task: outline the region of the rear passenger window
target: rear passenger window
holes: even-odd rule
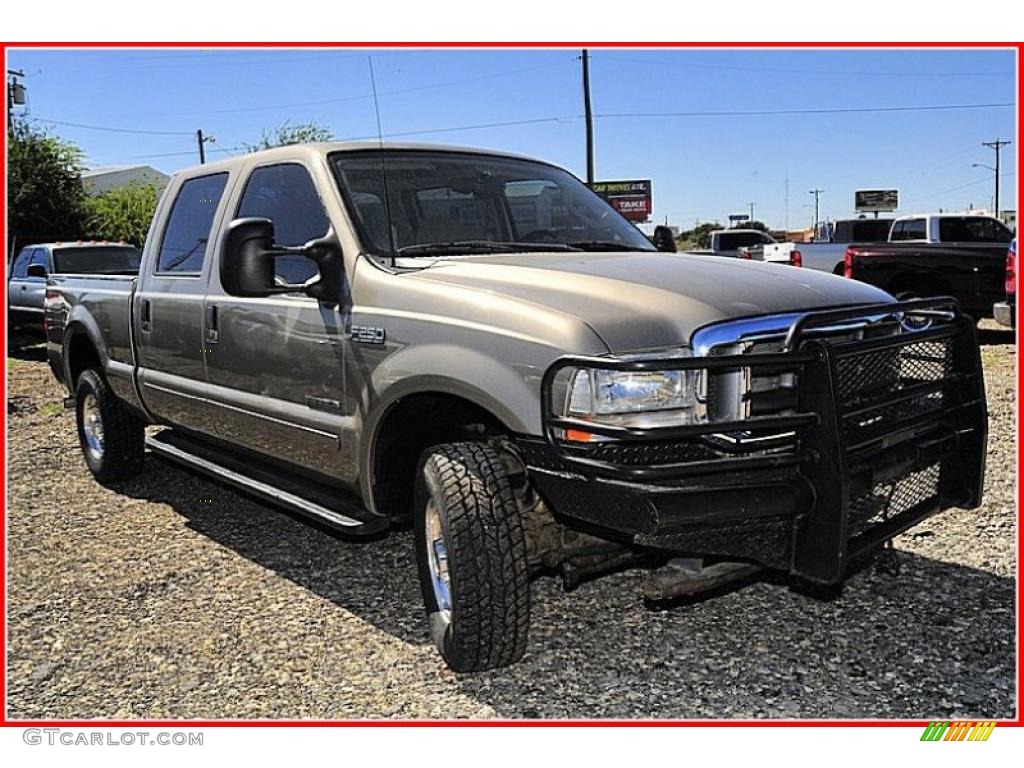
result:
[[[274,224],[276,244],[284,246],[300,246],[311,240],[324,236],[328,232],[329,221],[310,174],[301,164],[288,163],[258,168],[253,171],[246,185],[236,216],[269,218]],[[311,260],[301,256],[287,256],[275,258],[275,272],[281,283],[302,284],[318,275],[317,265]]]
[[[895,223],[893,230],[891,240],[895,241],[906,240],[923,240],[927,238],[926,219],[909,219],[901,221]]]
[[[227,172],[190,179],[183,183],[174,202],[162,239],[157,264],[157,272],[186,273],[197,273],[201,271],[214,217],[228,178]]]
[[[926,219],[916,219],[907,222],[905,233],[905,239],[914,240],[922,240],[927,239]]]
[[[24,278],[27,273],[27,268],[32,256],[36,249],[24,248],[16,258],[12,268],[12,278]]]

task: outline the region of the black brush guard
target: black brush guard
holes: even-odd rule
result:
[[[541,383],[545,439],[523,438],[518,445],[537,489],[556,513],[637,545],[675,552],[746,559],[824,584],[841,581],[851,560],[944,508],[976,506],[981,500],[987,432],[986,404],[976,329],[952,298],[807,313],[791,324],[781,353],[641,360],[581,357],[562,357],[547,370]],[[706,370],[713,374],[749,368],[752,374],[796,373],[796,406],[792,414],[647,429],[605,425],[557,415],[553,400],[555,377],[566,368],[592,368],[623,371]],[[829,341],[826,336],[844,323],[898,313],[928,327],[902,333],[855,341]],[[571,428],[613,439],[602,443],[570,443],[562,437]],[[740,433],[744,440],[722,439]]]

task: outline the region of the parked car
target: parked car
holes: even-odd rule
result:
[[[47,276],[55,272],[82,274],[136,274],[142,254],[136,247],[123,243],[93,242],[75,242],[71,243],[43,243],[24,247],[13,261],[8,282],[8,306],[10,327],[23,324],[41,333]]]
[[[109,482],[141,473],[145,448],[354,537],[412,524],[429,631],[447,664],[457,671],[484,670],[517,661],[527,648],[531,576],[558,571],[567,585],[616,567],[653,561],[642,590],[652,600],[694,593],[766,566],[824,585],[842,582],[853,562],[910,526],[951,506],[974,507],[981,500],[987,416],[975,329],[948,299],[901,305],[876,287],[810,271],[800,274],[745,261],[663,253],[584,184],[562,168],[519,156],[428,145],[334,143],[288,146],[195,167],[175,175],[158,207],[138,277],[52,275],[48,305],[48,358],[71,396],[84,460],[99,482]],[[926,311],[942,315],[926,332],[909,320]],[[147,438],[146,424],[165,427]]]
[[[943,243],[998,243],[1007,244],[1013,239],[1013,235],[1003,223],[994,217],[977,214],[935,214],[899,217],[892,223],[888,239],[891,242]]]
[[[811,243],[796,243],[792,242],[763,245],[763,261],[787,264],[837,274],[843,274],[846,245],[853,243],[868,243],[883,242],[887,241],[892,219],[856,218],[819,223],[815,229],[816,237]]]
[[[712,231],[709,235],[709,248],[689,251],[689,253],[697,255],[710,255],[732,257],[740,256],[740,250],[777,242],[769,235],[759,230],[753,229],[726,229]]]
[[[1004,298],[1006,243],[953,243],[898,242],[848,246],[844,263],[844,276],[876,286],[902,300],[949,295],[957,299],[963,312],[977,319],[993,316],[993,305]]]
[[[1016,310],[1015,306],[1016,294],[1016,237],[1011,243],[1006,255],[1004,288],[1005,294],[1004,300],[994,305],[993,312],[996,321],[1005,326],[1015,328],[1016,320]]]

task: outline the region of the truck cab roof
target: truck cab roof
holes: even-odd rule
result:
[[[195,176],[231,170],[242,166],[277,161],[311,159],[325,156],[336,152],[377,150],[394,151],[426,151],[473,154],[528,160],[535,162],[547,162],[527,155],[470,146],[415,142],[340,141],[336,142],[314,142],[281,146],[198,165],[189,166],[178,171],[175,176]]]

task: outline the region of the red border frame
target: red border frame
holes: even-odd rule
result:
[[[1004,48],[1017,50],[1017,78],[1018,129],[1020,104],[1024,94],[1020,73],[1024,42],[882,42],[819,42],[803,41],[781,42],[656,42],[614,41],[594,42],[572,41],[519,42],[509,41],[470,42],[459,41],[295,42],[214,42],[192,41],[170,42],[90,42],[47,41],[22,43],[0,42],[0,55],[6,65],[7,48],[328,48],[500,48],[645,48],[649,49],[708,48],[823,48],[846,49],[875,48]],[[927,720],[552,720],[533,721],[527,720],[428,721],[354,720],[13,720],[8,719],[6,706],[7,660],[0,675],[0,727],[133,727],[143,724],[152,726],[237,727],[530,727],[543,726],[596,727],[671,727],[688,726],[825,727],[904,726],[925,727]],[[1017,500],[1017,715],[1015,720],[998,720],[1000,726],[1024,727],[1024,714],[1021,710],[1021,691],[1024,686],[1024,675],[1020,661],[1020,610],[1023,596],[1020,574],[1021,510],[1022,491],[1019,481],[1022,463],[1019,446],[1021,423],[1019,400],[1022,376],[1018,353],[1017,366],[1018,413]],[[6,589],[0,599],[0,634],[7,642]],[[3,137],[4,151],[0,158],[0,171],[6,196],[6,129]],[[6,575],[6,526],[0,556],[0,572]],[[6,415],[5,411],[0,417],[0,429],[6,457]],[[6,219],[0,221],[0,236],[6,249],[6,223]],[[6,383],[6,350],[0,361],[0,372]],[[6,459],[0,467],[0,481],[6,489]],[[1018,204],[1024,185],[1018,172],[1017,179]],[[6,494],[0,505],[6,522]],[[7,325],[5,311],[0,327]]]

